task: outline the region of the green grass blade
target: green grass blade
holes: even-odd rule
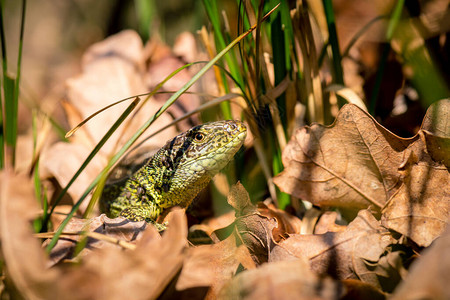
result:
[[[16,80],[7,74],[7,61],[6,44],[3,21],[3,1],[0,5],[0,28],[1,44],[2,56],[3,78],[4,106],[4,114],[3,131],[4,139],[11,150],[12,165],[15,166],[15,150],[17,138],[18,99],[19,93],[20,74],[22,53],[24,28],[26,5],[26,0],[22,0],[22,4],[21,27],[20,32],[18,56],[17,69],[17,75]],[[2,157],[2,166],[4,162],[3,155]],[[1,141],[3,141],[2,137]]]
[[[41,181],[39,175],[39,158],[37,158],[32,171],[34,185],[35,197],[39,202],[42,197],[41,190],[42,184],[41,186]],[[37,153],[37,115],[36,111],[33,111],[32,118],[32,127],[33,149],[33,157],[35,157]],[[42,225],[43,217],[35,219],[33,225],[35,232],[40,232]],[[45,215],[45,211],[44,209],[44,213]]]
[[[2,129],[0,141],[1,152],[0,164],[2,168],[5,166],[5,162],[4,143],[11,145],[13,141],[11,129],[14,127],[9,124],[13,123],[14,119],[11,119],[14,114],[13,106],[14,92],[14,79],[10,78],[7,73],[8,72],[7,67],[8,63],[7,57],[6,44],[5,33],[3,21],[3,1],[0,1],[0,29],[1,51],[2,57],[3,85],[3,93],[0,93],[4,97],[0,106],[1,113],[0,117],[2,121]]]
[[[100,198],[108,177],[109,170],[104,169],[101,173],[100,179],[98,185],[97,183],[96,188],[90,201],[84,213],[83,214],[83,218],[89,218],[96,204],[98,199],[100,199]]]
[[[157,11],[154,0],[134,0],[134,4],[137,17],[139,32],[143,40],[145,41],[149,39],[151,32],[152,24],[156,11]]]
[[[290,17],[288,4],[286,0],[281,0],[280,11],[272,17],[271,28],[271,37],[273,53],[274,77],[274,83],[276,87],[280,82],[286,78],[291,69],[290,54],[289,46],[292,40],[292,25]],[[281,113],[280,118],[284,128],[287,128],[286,102],[285,95],[284,93],[276,99],[279,112]]]
[[[4,168],[5,164],[5,154],[4,150],[5,138],[5,130],[6,130],[3,117],[4,114],[3,109],[4,101],[3,97],[5,94],[5,81],[7,65],[7,60],[6,47],[4,31],[3,22],[3,1],[0,1],[0,42],[2,58],[2,69],[3,79],[0,86],[4,87],[3,88],[3,92],[4,93],[0,92],[0,170]]]
[[[215,0],[204,0],[203,3],[211,23],[214,31],[214,37],[216,42],[216,46],[217,50],[223,49],[226,43],[224,34],[221,29],[220,17]],[[228,103],[221,104],[221,109],[223,114],[226,119],[231,119],[231,108]],[[231,54],[227,52],[226,60],[232,74],[235,73],[235,57],[229,56]],[[225,90],[225,92],[229,92],[229,88],[224,76],[221,72],[222,79],[221,81]]]
[[[387,40],[389,41],[392,39],[393,35],[401,17],[402,12],[405,0],[398,0],[396,4],[393,11],[388,27],[386,35]]]
[[[19,86],[20,86],[21,72],[21,67],[23,47],[24,33],[25,21],[26,5],[27,1],[23,0],[22,2],[21,23],[20,31],[19,44],[17,64],[17,73],[15,81],[14,96],[14,109],[15,117],[16,121],[14,127],[14,137],[16,141],[17,135],[17,126],[18,104],[18,100],[20,91]],[[14,148],[15,146],[15,140],[14,142]]]
[[[326,19],[329,35],[329,42],[331,46],[333,59],[332,58],[333,70],[333,78],[335,83],[339,84],[344,85],[343,72],[341,61],[341,57],[338,39],[336,28],[335,18],[331,0],[323,0],[323,3]],[[338,103],[340,107],[344,105],[345,101],[338,96]]]
[[[2,64],[3,76],[5,77],[7,70],[7,59],[6,44],[4,27],[3,20],[3,1],[0,1],[0,36],[1,46],[2,60]]]
[[[15,80],[8,75],[9,74],[4,74],[3,86],[4,92],[4,130],[5,140],[8,146],[13,146],[15,143],[15,134],[17,127],[14,99]]]
[[[145,142],[151,138],[162,132],[168,128],[176,124],[181,121],[186,119],[195,114],[211,108],[220,104],[225,101],[229,101],[234,98],[243,97],[243,96],[239,94],[230,93],[223,96],[215,98],[204,103],[199,106],[193,110],[188,112],[181,116],[173,120],[173,121],[146,137],[136,145],[133,147],[131,151],[135,150],[139,147]]]

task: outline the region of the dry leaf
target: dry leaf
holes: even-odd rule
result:
[[[68,99],[80,114],[83,120],[98,110],[118,100],[135,95],[147,92],[143,79],[143,68],[145,60],[142,41],[136,31],[126,30],[91,46],[84,54],[82,60],[83,73],[76,77],[67,80],[67,89]],[[125,103],[107,110],[88,122],[84,127],[95,142],[99,141],[129,103]],[[110,139],[103,149],[104,153],[109,154],[119,141],[124,138],[119,130]],[[133,132],[138,128],[135,121],[134,126],[128,129]],[[130,133],[125,135],[129,137]]]
[[[285,238],[288,234],[299,233],[301,229],[302,223],[297,217],[291,215],[284,211],[277,209],[271,205],[267,206],[260,202],[257,207],[251,203],[249,195],[240,182],[232,187],[228,197],[229,204],[235,208],[236,219],[234,223],[234,234],[237,240],[246,245],[256,263],[260,264],[268,261],[271,250],[276,243]]]
[[[448,286],[450,281],[450,258],[449,254],[450,244],[450,227],[447,227],[443,235],[436,240],[429,248],[424,250],[419,258],[412,265],[408,276],[405,281],[401,283],[395,291],[391,299],[395,300],[430,299],[442,300],[446,299],[450,299],[450,290]]]
[[[428,246],[443,230],[447,222],[450,206],[450,175],[448,170],[450,147],[450,100],[442,100],[433,104],[427,111],[422,128],[414,138],[404,139],[393,135],[356,106],[347,105],[342,108],[334,124],[329,127],[316,124],[299,129],[283,153],[283,160],[286,168],[274,181],[282,190],[320,206],[332,206],[357,209],[371,205],[376,209],[383,209],[383,225],[409,237],[421,246]]]
[[[204,220],[201,224],[195,224],[191,226],[190,225],[189,232],[201,231],[205,232],[208,236],[211,236],[215,230],[218,230],[226,227],[232,224],[235,219],[235,215],[234,211],[230,211],[230,212],[223,214],[220,216],[215,217]]]
[[[369,115],[356,106],[349,104],[342,108],[333,125],[327,127],[319,124],[315,124],[298,129],[286,148],[283,152],[283,162],[285,169],[281,174],[274,178],[274,182],[279,186],[281,190],[301,199],[307,200],[319,206],[334,206],[355,209],[366,208],[370,205],[379,210],[393,193],[397,192],[400,182],[400,175],[397,170],[404,156],[403,152],[414,139],[400,139],[382,127]]]
[[[371,285],[358,280],[349,279],[341,281],[345,287],[346,291],[345,296],[340,299],[349,300],[368,300],[366,299],[375,300],[382,300],[386,299],[386,295]]]
[[[302,221],[298,217],[294,216],[283,210],[277,208],[272,204],[268,205],[268,206],[261,202],[260,201],[257,205],[258,210],[261,215],[271,218],[274,218],[277,222],[277,227],[274,229],[273,234],[275,241],[279,241],[287,234],[291,234],[300,233],[302,226]]]
[[[224,284],[234,276],[240,264],[249,269],[255,268],[254,263],[248,251],[244,245],[238,247],[234,236],[230,235],[227,239],[217,244],[211,245],[204,245],[189,249],[186,256],[180,276],[176,284],[176,290],[183,290],[198,287],[210,287],[207,295],[207,299],[216,299],[218,292]]]
[[[102,249],[95,251],[84,259],[81,267],[66,275],[61,285],[73,293],[86,285],[92,280],[96,283],[92,290],[86,291],[86,299],[156,299],[181,268],[184,256],[183,252],[187,242],[186,238],[187,232],[186,219],[183,210],[176,210],[172,215],[170,225],[163,235],[162,239],[154,239],[153,230],[146,230],[134,251],[122,251],[114,248]]]
[[[401,188],[393,196],[386,205],[383,210],[382,221],[383,226],[403,234],[411,239],[420,246],[428,247],[432,241],[442,233],[448,221],[450,205],[450,190],[449,186],[450,178],[448,170],[444,167],[440,166],[432,167],[431,166],[420,162],[410,166],[409,173]]]
[[[38,203],[34,196],[33,186],[28,177],[24,175],[15,175],[4,170],[0,175],[0,218],[1,244],[2,259],[5,264],[5,268],[8,272],[8,277],[14,284],[25,299],[51,299],[53,294],[50,288],[52,283],[57,280],[59,273],[55,270],[47,270],[46,266],[47,262],[38,240],[32,236],[31,231],[30,222],[38,213]]]
[[[47,151],[43,152],[41,160],[44,168],[57,179],[58,182],[61,187],[65,187],[82,164],[89,154],[92,149],[82,144],[58,142],[48,149]],[[90,163],[83,172],[83,173],[72,185],[68,192],[73,199],[78,199],[91,182],[100,172],[106,164],[106,160],[99,155],[97,155]]]
[[[155,39],[150,41],[146,45],[147,49],[151,48],[151,61],[144,77],[146,86],[151,90],[155,87],[169,75],[174,71],[184,66],[187,62],[190,63],[200,59],[193,59],[199,55],[196,50],[195,39],[192,33],[185,32],[179,35],[172,49]],[[184,93],[168,110],[169,114],[175,118],[181,117],[184,114],[197,108],[201,103],[200,97],[194,94]],[[184,69],[179,72],[171,79],[164,84],[160,91],[173,92],[181,89],[184,84],[189,81],[197,70],[194,65],[193,68]],[[193,126],[192,125],[198,122],[198,117],[195,115],[190,117],[189,121],[181,122],[177,124],[181,131],[185,131]],[[158,102],[158,106],[163,105],[171,95],[169,94],[158,94],[153,97]],[[204,92],[203,86],[199,89],[196,83],[188,91],[195,92],[199,91]]]
[[[273,235],[273,231],[277,227],[277,223],[274,218],[264,216],[258,212],[257,208],[251,203],[249,196],[242,184],[238,183],[233,186],[228,197],[228,203],[235,208],[236,214],[236,219],[234,223],[235,228],[234,231],[235,238],[241,243],[245,244],[250,252],[255,263],[260,264],[268,261],[269,254],[275,243]]]
[[[369,284],[373,287],[386,292],[392,292],[401,280],[406,276],[407,272],[404,266],[404,261],[402,255],[405,254],[401,251],[393,251],[388,247],[383,255],[373,261],[364,257],[364,256],[355,259],[353,267],[355,273],[362,282]]]
[[[311,272],[307,263],[298,259],[294,261],[284,262],[274,262],[269,264],[265,264],[258,269],[245,271],[239,274],[229,283],[222,289],[218,299],[245,299],[249,300],[282,299],[339,299],[343,294],[343,288],[339,283],[328,278],[320,278]]]
[[[173,212],[170,225],[161,238],[155,239],[153,228],[148,227],[132,252],[114,248],[100,249],[92,252],[85,256],[81,263],[70,268],[56,266],[49,269],[45,266],[49,263],[39,242],[31,233],[30,219],[37,214],[37,202],[34,198],[32,184],[26,177],[3,172],[0,176],[1,181],[0,194],[0,211],[1,249],[8,275],[21,295],[27,299],[150,299],[158,297],[180,269],[184,258],[183,252],[187,243],[186,237],[187,233],[186,219],[182,210]]]
[[[64,233],[77,233],[81,231],[98,233],[117,240],[118,241],[132,242],[140,239],[144,231],[148,227],[153,227],[148,231],[153,231],[153,239],[160,239],[160,235],[153,226],[148,226],[146,222],[132,222],[123,218],[110,219],[103,214],[102,215],[88,220],[82,219],[72,218],[64,229]],[[80,234],[71,236],[65,235],[59,240],[50,253],[50,258],[52,265],[57,263],[64,259],[72,259],[73,252],[78,242],[82,239],[83,235]],[[107,247],[120,247],[117,243],[108,242],[89,237],[84,248],[77,256],[77,258],[81,258],[87,255],[94,250]],[[48,245],[45,241],[44,246]]]
[[[382,224],[386,227],[401,233],[411,239],[420,246],[426,247],[442,233],[448,221],[450,209],[450,175],[449,171],[450,135],[450,100],[442,100],[432,105],[425,116],[420,135],[421,139],[414,143],[404,152],[408,154],[398,171],[404,178],[401,187],[389,200],[382,212]]]
[[[345,230],[346,226],[336,224],[336,221],[338,217],[338,213],[334,211],[328,211],[323,213],[320,217],[320,218],[314,228],[314,234],[323,234],[327,232],[340,232]]]
[[[321,275],[330,275],[342,279],[357,279],[355,268],[361,268],[360,260],[371,261],[378,261],[388,245],[396,242],[379,223],[368,210],[362,210],[358,215],[356,219],[349,224],[345,230],[341,232],[329,232],[324,234],[310,235],[293,235],[281,242],[273,249],[270,257],[272,261],[289,260],[297,258],[305,258],[309,260],[311,265],[312,270]]]
[[[235,209],[235,213],[236,217],[239,217],[252,214],[257,212],[256,208],[251,202],[250,197],[248,193],[242,184],[239,182],[232,186],[227,198],[227,202]]]

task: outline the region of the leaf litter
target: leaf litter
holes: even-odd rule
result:
[[[283,159],[286,169],[273,180],[283,191],[322,207],[337,207],[343,210],[358,210],[362,208],[370,208],[381,213],[383,226],[396,231],[410,238],[419,246],[429,246],[433,240],[443,232],[448,222],[450,203],[450,178],[448,160],[450,133],[450,100],[442,100],[433,104],[427,111],[421,130],[413,138],[401,138],[391,133],[379,124],[368,114],[354,105],[347,105],[342,108],[334,124],[329,127],[317,124],[298,129],[283,153]]]
[[[81,237],[60,240],[49,257],[58,261],[46,259],[42,246],[31,234],[30,221],[38,212],[31,184],[25,176],[1,173],[1,224],[2,252],[8,272],[16,288],[29,299],[59,298],[64,299],[121,299],[130,297],[137,299],[184,297],[188,295],[198,298],[215,299],[268,297],[272,293],[281,299],[293,294],[299,299],[326,299],[350,296],[384,299],[387,293],[393,293],[394,298],[403,299],[404,294],[434,296],[445,295],[445,278],[449,266],[447,260],[435,261],[439,257],[445,257],[446,234],[442,235],[441,220],[445,226],[448,219],[448,197],[446,186],[441,178],[448,178],[448,169],[444,166],[445,160],[435,161],[430,153],[434,150],[428,146],[420,132],[417,137],[390,143],[406,145],[397,167],[399,186],[381,208],[368,203],[348,225],[335,225],[337,214],[329,211],[317,221],[316,227],[322,222],[321,233],[301,234],[302,220],[265,204],[254,205],[242,184],[233,186],[228,196],[228,202],[235,210],[235,219],[228,227],[228,234],[220,234],[221,227],[213,232],[207,229],[213,244],[188,247],[186,220],[181,209],[169,214],[169,227],[162,237],[152,228],[143,223],[131,223],[121,219],[111,220],[102,215],[87,221],[74,219],[66,231],[95,231],[136,245],[135,250],[127,250],[122,247],[91,238],[75,260],[71,257],[76,243]],[[427,127],[427,134],[447,139],[447,131],[437,131],[436,127]],[[420,276],[425,270],[435,278],[442,276],[442,280],[423,280]],[[445,111],[450,101],[441,101],[431,108]],[[433,244],[423,255],[419,254],[421,247],[427,247],[421,237]],[[417,189],[416,185],[425,185],[419,198],[415,193]],[[422,180],[424,169],[431,174],[428,180]],[[403,207],[409,204],[410,210],[406,217]],[[288,145],[286,153],[292,153],[292,145]],[[399,220],[412,223],[407,228]],[[279,185],[285,173],[276,179]],[[19,190],[13,188],[19,184],[24,187]],[[408,199],[402,190],[409,191]],[[21,257],[28,257],[26,263]],[[348,193],[349,197],[358,193]],[[408,271],[411,261],[413,267]]]
[[[211,239],[208,245],[189,245],[186,219],[182,210],[175,210],[168,215],[169,227],[161,236],[150,226],[121,219],[111,220],[103,215],[89,220],[73,219],[65,230],[80,235],[64,236],[47,258],[42,246],[31,231],[30,222],[39,214],[31,183],[26,176],[3,172],[0,176],[0,219],[1,253],[10,282],[3,281],[8,290],[16,289],[26,299],[164,299],[185,297],[215,299],[243,298],[274,299],[333,299],[350,297],[354,299],[383,299],[391,292],[394,299],[448,298],[446,286],[450,267],[446,252],[448,243],[450,100],[441,100],[430,107],[418,134],[411,138],[401,138],[389,132],[366,113],[353,105],[344,106],[331,127],[313,124],[297,130],[283,153],[284,171],[273,180],[284,191],[324,209],[333,208],[337,211],[324,211],[308,225],[306,220],[277,209],[271,203],[254,205],[242,184],[234,185],[228,196],[228,201],[235,211],[235,217],[228,216],[220,223],[196,227]],[[97,136],[98,127],[86,127],[69,149],[59,145],[46,154],[50,156],[48,168],[63,185],[77,167]],[[95,62],[109,57],[101,46],[95,46],[84,58],[85,72],[97,69],[89,63],[101,64],[106,77],[108,65],[126,69],[127,52],[119,54],[116,62]],[[116,243],[89,237],[80,253],[76,244],[84,239],[83,232],[96,232],[135,246],[127,249]],[[85,116],[82,105],[71,103],[84,94],[78,91],[78,96],[70,98],[67,107],[74,124]],[[349,224],[335,224],[340,211],[358,213]],[[141,52],[142,45],[133,42],[132,34],[124,32],[122,37]],[[134,61],[137,56],[130,54],[137,73],[143,72],[141,61]],[[143,79],[139,79],[123,90],[135,89]],[[300,234],[305,226],[313,226],[308,234]],[[71,191],[74,198],[80,191],[79,186]],[[91,99],[101,96],[92,90]],[[95,168],[101,168],[103,157]],[[67,161],[68,156],[78,159]]]

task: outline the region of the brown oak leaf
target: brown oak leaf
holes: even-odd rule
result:
[[[449,174],[450,148],[450,100],[442,100],[433,104],[427,111],[421,130],[412,138],[401,138],[393,134],[376,122],[370,115],[353,105],[347,105],[342,108],[333,125],[325,126],[318,124],[303,127],[296,132],[283,153],[283,162],[286,169],[273,180],[281,190],[319,206],[331,206],[354,210],[370,207],[383,212],[383,225],[399,232],[413,239],[418,245],[427,246],[442,232],[447,222],[450,206]]]
[[[443,232],[448,222],[450,209],[450,175],[449,171],[450,149],[450,100],[443,100],[431,106],[424,119],[421,132],[419,132],[420,139],[409,147],[405,152],[407,156],[398,171],[403,177],[402,184],[399,189],[388,201],[382,211],[382,224],[386,227],[401,233],[411,239],[420,246],[426,247]]]
[[[230,280],[236,273],[240,264],[247,269],[254,269],[255,265],[247,249],[244,245],[237,246],[235,237],[231,234],[228,238],[216,244],[210,245],[203,245],[196,247],[189,248],[186,252],[186,257],[184,261],[182,270],[176,284],[177,291],[192,289],[198,287],[208,287],[206,299],[217,299],[217,294],[224,284]]]
[[[104,248],[89,252],[79,264],[70,267],[57,265],[51,268],[47,268],[49,262],[39,241],[32,234],[30,222],[37,214],[37,201],[34,197],[33,186],[32,182],[25,176],[0,172],[0,209],[1,255],[5,262],[4,267],[8,275],[8,289],[16,290],[20,299],[154,299],[158,297],[181,269],[185,256],[187,228],[185,215],[181,209],[173,212],[170,225],[161,238],[155,238],[154,229],[149,227],[143,233],[134,250],[125,251],[117,248]]]
[[[273,249],[270,256],[271,261],[290,260],[299,258],[308,259],[311,265],[311,269],[317,274],[324,275],[330,275],[340,279],[357,279],[359,274],[364,273],[363,266],[364,261],[377,262],[385,250],[387,246],[396,242],[373,216],[368,210],[362,210],[355,219],[347,227],[344,231],[338,232],[328,232],[324,234],[311,234],[305,235],[295,234],[277,244]],[[369,281],[372,283],[372,277]]]
[[[255,299],[333,299],[339,299],[344,293],[344,289],[340,283],[329,278],[321,278],[310,271],[308,264],[298,258],[297,260],[293,261],[276,262],[264,265],[259,268],[252,270],[248,270],[239,274],[224,287],[219,295],[218,299],[246,299],[250,300]]]
[[[424,250],[422,254],[412,265],[409,273],[405,280],[398,287],[395,291],[391,299],[395,300],[426,299],[450,299],[450,290],[448,287],[450,280],[450,257],[448,254],[450,247],[450,226],[444,232],[429,248]]]
[[[251,203],[249,195],[243,186],[239,182],[233,186],[228,196],[228,203],[233,206],[236,212],[236,219],[234,222],[233,232],[236,239],[241,243],[245,244],[249,250],[256,264],[260,264],[268,261],[271,251],[275,244],[284,238],[288,234],[297,233],[300,231],[301,221],[296,217],[270,206],[261,204],[257,207]]]

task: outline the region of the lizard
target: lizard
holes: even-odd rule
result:
[[[169,209],[175,206],[188,207],[197,194],[202,190],[217,173],[229,163],[243,144],[247,134],[247,129],[241,121],[228,120],[207,123],[193,127],[170,140],[150,158],[145,162],[143,166],[134,173],[130,177],[115,183],[105,185],[100,201],[100,210],[110,218],[123,217],[131,221],[145,221],[154,225],[162,231],[165,226],[156,222],[160,215],[165,216]]]

